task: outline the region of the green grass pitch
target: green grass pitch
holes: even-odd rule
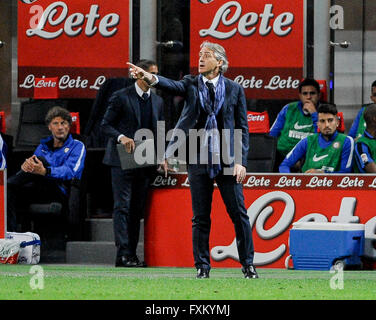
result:
[[[0,300],[7,300],[283,300],[376,300],[376,271],[344,271],[340,272],[320,271],[305,271],[278,269],[267,269],[257,268],[260,279],[244,279],[240,269],[212,269],[209,279],[195,279],[195,270],[191,268],[116,268],[108,266],[52,265],[38,265],[36,271],[29,265],[0,265]]]

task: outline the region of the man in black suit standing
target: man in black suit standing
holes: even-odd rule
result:
[[[193,215],[192,232],[194,262],[197,270],[197,278],[209,278],[210,269],[209,238],[211,222],[210,217],[214,179],[217,184],[228,213],[234,225],[236,235],[239,258],[245,278],[259,278],[253,263],[254,252],[251,227],[244,203],[244,199],[242,182],[245,178],[248,149],[249,145],[245,95],[243,89],[239,85],[223,76],[228,67],[228,60],[224,48],[216,43],[203,42],[199,54],[199,64],[198,68],[199,76],[187,75],[180,81],[175,81],[159,76],[155,76],[136,66],[129,64],[133,78],[143,79],[151,85],[185,97],[185,105],[174,130],[182,130],[188,139],[190,145],[197,145],[191,141],[193,131],[204,130],[206,134],[204,138],[206,149],[201,146],[196,157],[192,157],[191,149],[188,164],[188,175],[192,200]],[[167,159],[173,155],[173,139],[166,150],[164,168],[167,173]],[[214,133],[227,131],[227,135],[218,135]],[[240,137],[235,140],[235,131],[240,132]],[[235,155],[239,150],[240,157]],[[227,159],[235,159],[232,163]],[[218,154],[223,156],[218,160]],[[226,144],[222,144],[224,138]]]
[[[101,125],[103,132],[109,137],[103,161],[104,164],[111,166],[111,173],[114,204],[113,218],[115,239],[117,250],[115,267],[146,267],[145,263],[139,261],[136,251],[139,238],[140,224],[145,208],[145,201],[151,177],[156,167],[139,168],[122,170],[116,144],[122,144],[129,154],[135,151],[135,133],[141,129],[150,129],[157,138],[157,121],[163,120],[163,100],[151,91],[149,86],[143,79],[138,79],[133,85],[115,92],[111,97]],[[158,68],[155,62],[148,60],[141,60],[137,65],[152,74],[158,74]]]

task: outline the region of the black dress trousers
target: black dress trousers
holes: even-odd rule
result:
[[[210,236],[212,196],[214,189],[214,179],[210,178],[207,172],[206,165],[199,164],[195,165],[188,165],[188,176],[191,194],[193,211],[192,226],[193,256],[196,268],[210,269],[209,234]],[[236,240],[240,263],[244,266],[253,265],[254,250],[252,236],[252,232],[247,211],[244,204],[243,185],[236,182],[236,178],[231,175],[225,175],[221,172],[215,179],[228,214],[234,224]]]
[[[140,231],[140,221],[144,216],[145,206],[147,199],[151,176],[150,172],[150,168],[143,168],[128,170],[122,170],[121,167],[111,166],[112,184],[114,203],[113,220],[115,239],[115,244],[117,248],[117,259],[122,256],[131,257],[135,257]]]

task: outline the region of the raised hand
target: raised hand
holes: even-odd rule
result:
[[[140,79],[145,81],[149,85],[153,83],[156,79],[154,78],[152,73],[148,72],[141,68],[129,62],[126,63],[130,66],[130,72],[131,76],[135,79]]]

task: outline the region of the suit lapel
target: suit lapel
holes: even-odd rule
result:
[[[201,112],[202,107],[200,99],[199,88],[198,89],[199,81],[199,76],[195,76],[192,80],[193,87],[195,91],[194,93],[197,100],[196,106],[198,109],[198,113],[197,118]]]
[[[150,99],[151,99],[152,117],[152,124],[156,129],[156,124],[159,118],[158,112],[159,112],[155,95],[151,92]]]
[[[140,106],[137,93],[135,88],[133,87],[134,88],[130,91],[129,100],[130,98],[130,103],[137,120],[139,127],[141,124],[141,119]]]
[[[223,113],[225,111],[226,111],[229,102],[231,98],[232,91],[232,87],[231,83],[226,79],[228,78],[224,78],[225,88],[225,99],[222,108]]]

